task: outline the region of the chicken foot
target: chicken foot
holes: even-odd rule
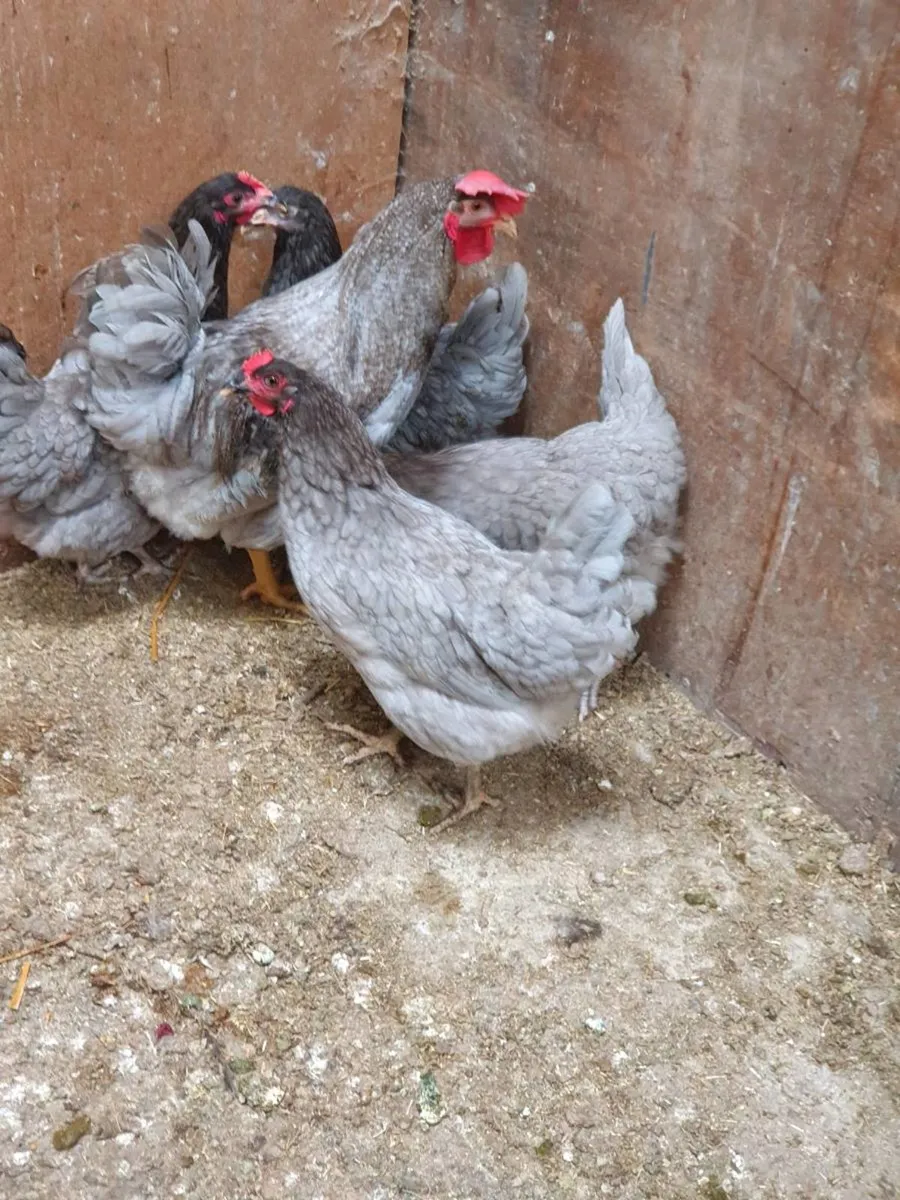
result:
[[[108,559],[97,566],[91,567],[84,563],[78,563],[76,569],[76,577],[79,584],[89,586],[101,585],[113,581],[117,578],[111,560]]]
[[[143,547],[139,547],[128,552],[137,559],[140,565],[134,573],[133,578],[137,578],[142,575],[171,576],[172,568],[155,558]]]
[[[269,553],[265,550],[247,549],[254,572],[255,580],[241,591],[241,599],[245,601],[256,596],[263,604],[307,615],[307,610],[304,604],[289,597],[288,590],[277,579]]]
[[[402,768],[406,765],[399,752],[399,745],[403,736],[402,732],[395,727],[391,727],[388,732],[382,735],[371,735],[363,732],[350,725],[326,722],[325,727],[332,731],[343,733],[362,743],[363,748],[354,754],[346,756],[342,761],[342,766],[348,766],[372,757],[385,754],[391,757],[395,764]]]
[[[466,777],[463,804],[448,816],[430,828],[432,833],[441,832],[460,822],[466,817],[486,806],[494,808],[499,807],[499,801],[487,794],[481,786],[481,766],[466,767]]]

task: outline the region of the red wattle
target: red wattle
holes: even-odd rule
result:
[[[276,406],[269,401],[251,392],[250,399],[251,404],[258,413],[265,417],[270,417],[274,415],[276,411]]]
[[[446,235],[453,245],[455,259],[461,265],[470,265],[486,260],[493,251],[494,237],[492,225],[487,224],[469,227],[461,227],[457,213],[449,212],[444,215],[443,225]]]

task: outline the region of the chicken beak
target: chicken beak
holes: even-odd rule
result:
[[[498,233],[504,234],[514,240],[517,240],[517,228],[515,220],[509,216],[504,216],[497,219],[494,223],[494,230]]]
[[[249,218],[248,225],[253,226],[259,226],[275,224],[289,215],[289,207],[284,203],[273,198],[271,201],[259,207]]]

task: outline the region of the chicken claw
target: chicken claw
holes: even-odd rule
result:
[[[134,573],[133,578],[137,578],[144,575],[171,577],[172,573],[172,568],[155,558],[142,547],[128,551],[139,561],[140,565]]]
[[[79,583],[83,585],[92,586],[105,584],[115,580],[116,578],[110,559],[94,567],[90,567],[84,563],[78,563],[76,570],[76,576]]]
[[[466,817],[483,807],[488,806],[494,808],[499,807],[499,801],[489,795],[482,789],[480,776],[481,772],[480,767],[468,767],[466,773],[466,783],[463,804],[447,817],[430,828],[432,833],[442,832],[461,821]]]
[[[248,550],[255,577],[253,582],[240,592],[241,600],[245,601],[255,597],[267,605],[306,615],[308,610],[302,602],[290,599],[286,588],[277,580],[268,551],[261,550]]]
[[[599,680],[595,680],[590,686],[588,690],[581,694],[579,709],[579,721],[583,722],[595,711],[598,702]]]
[[[369,758],[383,754],[389,755],[396,765],[402,768],[406,765],[399,752],[399,745],[403,736],[402,732],[394,726],[384,735],[371,735],[363,732],[350,725],[326,722],[325,726],[328,730],[344,733],[362,743],[364,747],[354,754],[346,756],[342,761],[343,766],[351,765]]]

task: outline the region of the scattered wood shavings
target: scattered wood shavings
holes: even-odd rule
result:
[[[19,959],[41,953],[47,950],[67,943],[73,935],[67,934],[54,939],[41,943],[36,944],[26,948],[0,956],[0,965]]]
[[[31,964],[27,959],[22,965],[17,982],[15,986],[9,1002],[9,1008],[13,1011],[18,1011],[23,999]]]

